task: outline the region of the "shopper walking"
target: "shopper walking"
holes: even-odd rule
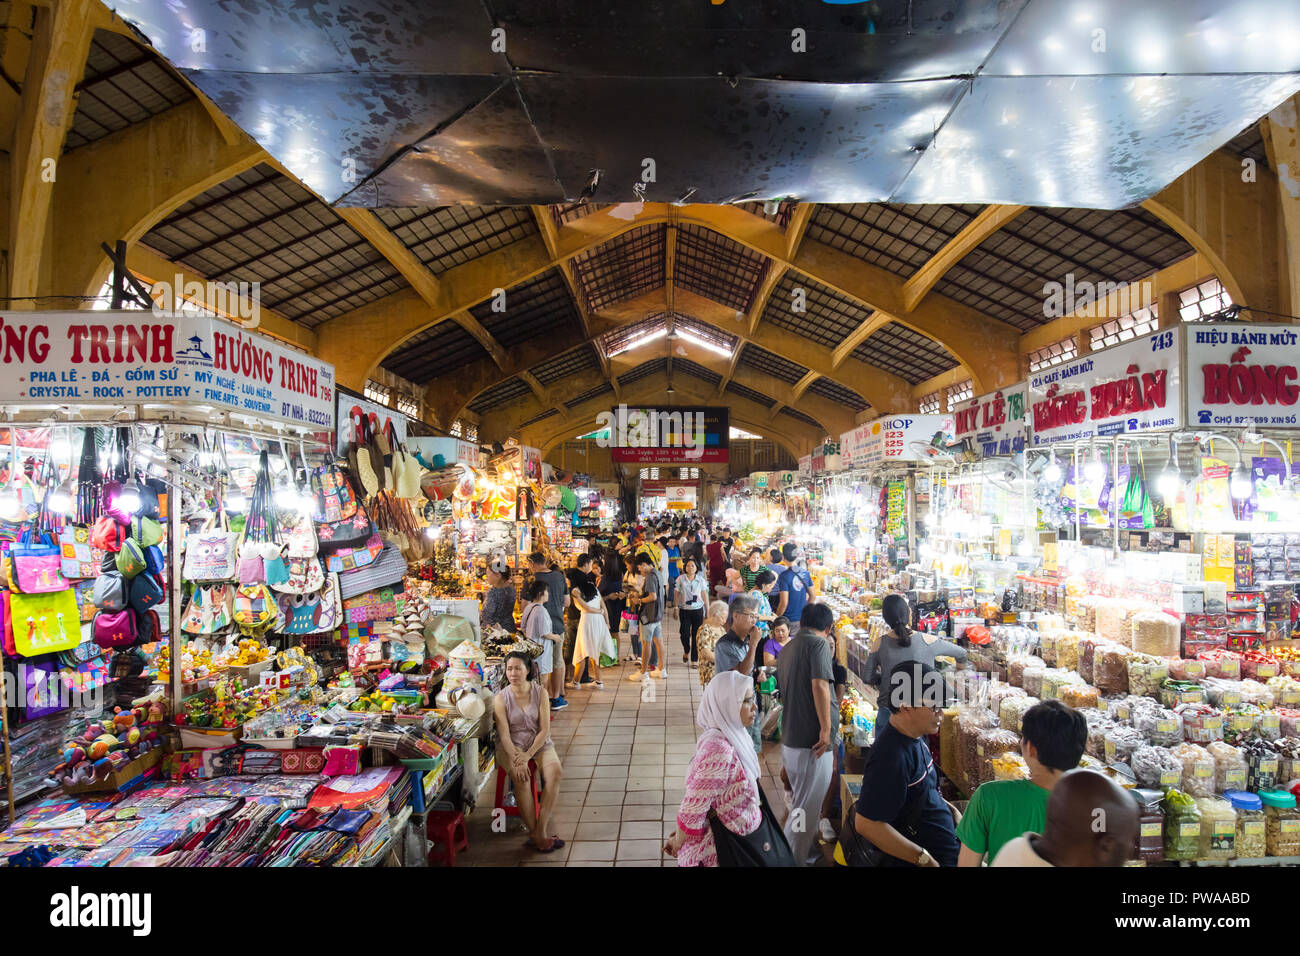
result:
[[[1052,791],[1047,805],[1045,825],[1042,834],[1026,833],[1007,842],[991,864],[996,867],[1120,867],[1132,856],[1139,829],[1138,805],[1129,792],[1105,775],[1091,770],[1073,769],[1061,776]]]
[[[622,622],[621,618],[626,605],[623,579],[624,575],[624,562],[613,549],[607,549],[604,556],[601,578],[598,587],[605,602],[608,620],[608,625],[612,635],[616,635],[620,630]],[[617,648],[617,638],[615,642]]]
[[[1083,715],[1057,700],[1045,700],[1028,709],[1022,717],[1020,750],[1030,771],[1029,780],[991,781],[977,787],[956,831],[961,843],[958,866],[977,866],[994,859],[1005,844],[1027,832],[1043,833],[1051,793],[1066,773],[1078,767],[1087,743],[1087,723]]]
[[[831,729],[831,696],[833,673],[828,637],[834,618],[830,608],[820,603],[805,607],[799,633],[784,647],[777,664],[777,677],[782,703],[782,763],[792,791],[792,804],[785,826],[785,833],[798,863],[813,864],[821,858],[815,844],[816,823],[833,768],[833,756],[830,751]]]
[[[721,540],[716,539],[709,542],[706,548],[709,592],[710,597],[717,596],[717,588],[725,583],[727,570],[730,564],[725,559]]]
[[[813,586],[811,578],[807,571],[797,565],[798,549],[793,543],[788,543],[782,548],[783,568],[772,590],[772,594],[777,595],[776,599],[775,614],[789,618],[792,623],[792,633],[797,635],[802,619],[802,613],[813,591]]]
[[[735,671],[718,674],[704,690],[695,721],[701,732],[685,779],[685,791],[677,812],[675,829],[664,845],[663,852],[676,858],[679,866],[717,866],[717,854],[709,819],[711,814],[727,829],[739,835],[749,834],[759,826],[762,814],[759,792],[760,761],[751,746],[747,727],[755,720],[756,708],[753,684],[748,677]]]
[[[524,585],[525,605],[521,615],[521,628],[526,638],[542,644],[545,651],[535,660],[540,686],[548,693],[555,660],[555,646],[563,637],[552,632],[550,616],[546,606],[548,591],[546,583],[535,579]],[[566,705],[550,697],[549,704],[556,711]]]
[[[516,590],[510,579],[510,568],[503,558],[495,558],[488,564],[486,575],[488,588],[483,597],[480,615],[480,627],[496,625],[511,633],[517,630],[514,614],[514,608],[516,601]]]
[[[643,581],[639,595],[628,598],[637,608],[641,642],[641,661],[639,670],[633,670],[628,676],[629,680],[642,680],[646,674],[657,679],[667,679],[666,660],[662,640],[662,623],[665,599],[664,588],[656,571],[654,559],[647,553],[637,555],[637,569]],[[651,670],[652,654],[659,662],[659,669]]]
[[[880,688],[882,680],[899,664],[913,661],[932,666],[938,656],[951,656],[959,662],[967,660],[967,652],[959,646],[936,636],[913,631],[911,627],[911,609],[906,599],[900,594],[889,594],[882,601],[882,616],[890,631],[881,638],[877,647],[870,651],[864,666],[866,684]],[[883,688],[878,697],[877,727],[887,723],[889,713],[888,697]]]
[[[709,605],[708,616],[697,632],[696,639],[699,655],[698,671],[702,687],[707,686],[715,672],[715,647],[718,640],[726,633],[729,605],[725,602],[716,599]]]
[[[579,687],[578,676],[572,664],[578,629],[581,619],[581,610],[574,604],[572,596],[574,589],[578,587],[578,583],[590,579],[591,556],[587,553],[576,556],[574,567],[565,573],[569,590],[567,595],[564,615],[565,635],[563,649],[566,677],[566,687]]]
[[[958,842],[953,828],[960,815],[941,796],[932,754],[923,738],[938,731],[943,705],[942,677],[928,664],[909,660],[895,666],[886,678],[890,706],[888,723],[878,725],[877,739],[869,751],[863,772],[862,787],[853,822],[856,835],[865,841],[870,865],[932,867],[957,865]],[[857,863],[855,852],[846,861],[842,844],[836,851],[836,861]]]
[[[700,572],[693,558],[688,558],[684,563],[684,567],[676,582],[675,601],[679,610],[680,622],[680,637],[683,649],[682,663],[698,664],[697,632],[703,621],[707,592],[707,584]]]
[[[569,601],[567,584],[564,574],[550,568],[543,552],[534,552],[529,555],[529,565],[533,580],[542,582],[547,588],[547,610],[551,620],[551,634],[566,635],[564,612]],[[550,694],[553,710],[568,706],[564,695],[566,675],[563,657],[563,637],[554,642],[554,657],[551,675]]]
[[[530,834],[529,843],[540,852],[549,853],[564,846],[564,841],[548,832],[562,777],[561,763],[549,735],[550,709],[541,705],[545,695],[540,685],[531,679],[532,662],[528,655],[519,651],[510,651],[505,658],[506,689],[494,696],[494,711],[503,764],[511,775],[518,808]],[[534,806],[532,798],[530,760],[542,775],[543,788],[540,806]]]
[[[580,617],[575,636],[573,659],[575,663],[575,676],[585,660],[587,681],[583,686],[603,688],[599,667],[599,659],[602,653],[613,658],[618,652],[611,638],[604,606],[597,587],[588,575],[574,574],[571,602],[578,609]]]

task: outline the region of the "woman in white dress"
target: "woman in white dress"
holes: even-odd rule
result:
[[[587,672],[595,687],[603,688],[598,664],[601,653],[616,657],[617,651],[610,633],[603,601],[595,584],[589,575],[576,571],[570,573],[571,596],[573,603],[581,612],[573,653],[575,680],[584,658],[587,662]],[[579,685],[591,687],[592,683]]]

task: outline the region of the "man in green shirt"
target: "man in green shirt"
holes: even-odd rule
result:
[[[1046,808],[1051,791],[1064,773],[1077,767],[1085,749],[1087,738],[1087,725],[1084,716],[1057,700],[1045,700],[1031,708],[1023,715],[1021,733],[1021,752],[1030,771],[1029,780],[991,781],[980,786],[973,795],[956,831],[961,846],[957,866],[979,866],[994,859],[1003,845],[1027,832],[1041,833],[1046,821]]]

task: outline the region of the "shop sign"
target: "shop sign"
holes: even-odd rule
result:
[[[841,434],[840,445],[842,462],[846,468],[853,468],[865,463],[865,453],[872,423],[865,423]]]
[[[520,446],[522,462],[522,475],[526,479],[540,482],[542,478],[542,457],[540,449],[529,446]]]
[[[419,437],[407,439],[406,443],[408,450],[413,454],[418,453],[428,465],[432,466],[437,455],[443,455],[444,465],[465,464],[477,468],[480,463],[480,449],[475,444],[451,437]]]
[[[694,486],[674,485],[668,487],[665,494],[666,502],[666,508],[670,510],[693,510],[696,506],[697,490]]]
[[[766,489],[768,485],[769,474],[765,472],[755,472],[750,475],[754,489]]]
[[[1210,426],[1294,427],[1297,423],[1297,403],[1300,399],[1300,327],[1258,323],[1188,327],[1188,419],[1190,424]]]
[[[0,313],[0,362],[4,369],[0,400],[17,405],[140,405],[206,406],[255,418],[287,422],[332,431],[335,426],[335,386],[333,366],[279,344],[268,337],[214,317],[170,313],[73,311]]]
[[[867,431],[867,436],[860,456],[855,456],[854,467],[892,462],[920,461],[925,459],[924,448],[931,445],[937,432],[943,434],[945,446],[954,428],[952,415],[924,414],[910,415],[899,415],[878,419],[863,426]]]
[[[793,471],[782,471],[775,474],[777,479],[776,486],[785,489],[791,488],[796,484],[797,478],[797,473]]]
[[[644,407],[632,408],[622,405],[609,412],[602,412],[597,416],[598,424],[610,430],[611,461],[618,463],[727,463],[729,459],[729,409],[725,407]]]
[[[809,454],[798,459],[798,473],[801,478],[808,478],[812,477],[813,471],[813,456]]]
[[[971,400],[953,413],[954,426],[953,437],[955,441],[970,440],[972,446],[979,450],[983,458],[1021,453],[1025,448],[1027,384],[1019,384]]]
[[[352,442],[356,441],[355,432],[359,422],[363,417],[368,420],[377,432],[385,430],[390,424],[399,442],[406,442],[408,420],[406,416],[385,407],[361,398],[339,392],[338,397],[339,411],[336,450],[339,455],[346,456]]]
[[[1182,425],[1180,394],[1180,338],[1184,330],[1180,327],[1155,333],[1034,374],[1029,381],[1029,402],[1032,419],[1032,444],[1037,446],[1098,436],[1175,429]]]

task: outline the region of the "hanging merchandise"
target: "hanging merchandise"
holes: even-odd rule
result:
[[[319,590],[314,593],[282,593],[276,597],[280,613],[284,620],[279,629],[280,633],[291,635],[302,635],[326,633],[336,630],[343,624],[342,603],[340,596],[337,575],[331,574]]]
[[[94,524],[101,515],[102,503],[103,478],[99,463],[97,440],[98,429],[91,427],[84,430],[81,455],[78,466],[76,520],[78,524],[89,526]]]
[[[181,628],[185,633],[193,635],[208,635],[223,631],[233,623],[234,584],[226,583],[209,585],[199,584],[194,586],[189,602],[182,615]]]
[[[247,515],[244,537],[240,545],[237,574],[239,585],[235,591],[233,617],[242,634],[257,637],[278,623],[279,611],[273,595],[268,586],[268,577],[281,581],[287,577],[278,536],[278,518],[272,498],[268,452],[264,448],[260,455],[257,476]]]

